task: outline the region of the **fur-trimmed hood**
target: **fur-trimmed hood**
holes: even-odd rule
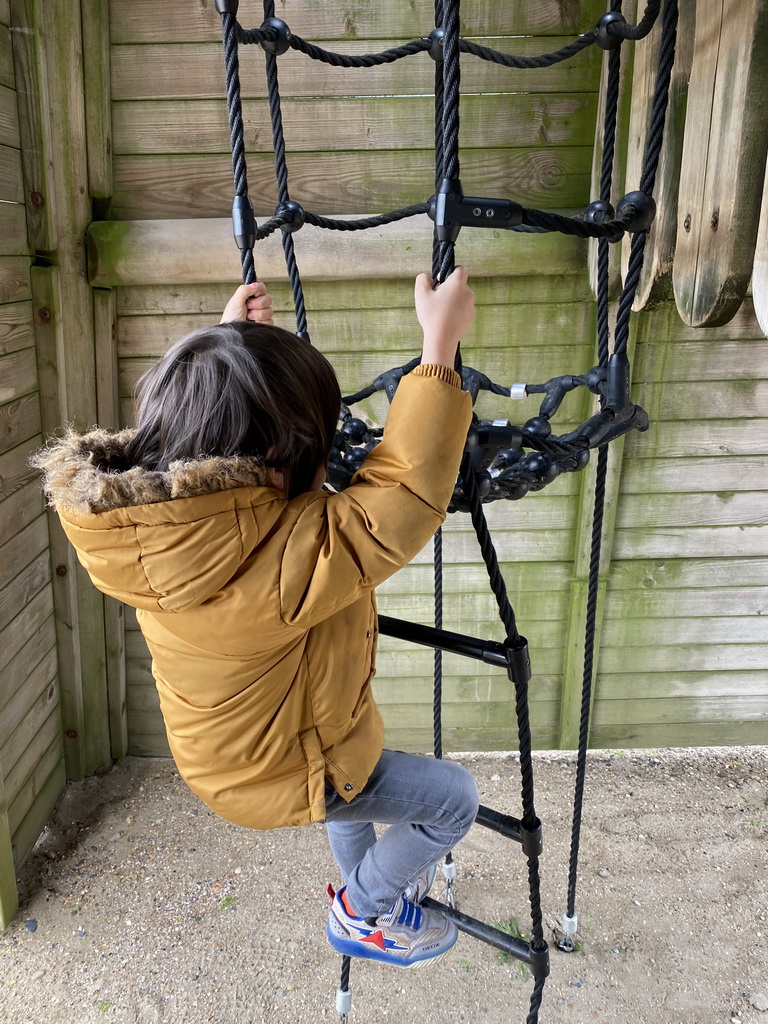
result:
[[[126,464],[125,448],[133,433],[130,429],[115,434],[98,429],[83,435],[71,432],[61,439],[54,439],[30,461],[43,472],[43,487],[83,565],[101,590],[133,606],[156,611],[176,611],[202,603],[231,579],[254,549],[263,530],[287,503],[282,494],[266,484],[266,471],[262,460],[246,457],[213,457],[172,463],[167,471],[150,471]]]

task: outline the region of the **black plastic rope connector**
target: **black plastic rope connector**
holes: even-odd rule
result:
[[[437,239],[441,241],[455,242],[459,234],[461,225],[457,215],[458,208],[463,198],[463,191],[460,179],[443,178],[436,194],[430,201],[429,217],[434,221]]]
[[[286,233],[293,233],[303,227],[306,220],[306,216],[304,208],[292,199],[278,205],[275,211],[274,217],[282,219],[281,230]]]
[[[276,17],[272,17],[265,20],[260,27],[261,32],[269,31],[275,33],[277,37],[270,40],[261,40],[261,47],[267,52],[277,56],[284,54],[291,46],[292,33],[286,22]]]
[[[443,52],[445,36],[445,32],[444,28],[438,27],[433,30],[427,38],[429,45],[428,53],[435,63],[439,63],[443,61]]]
[[[219,14],[224,14],[226,13],[235,15],[238,13],[239,5],[239,0],[215,0],[215,5],[216,9]]]
[[[584,220],[588,223],[601,224],[615,219],[615,212],[613,207],[609,201],[599,199],[590,203],[587,207],[584,214]]]
[[[527,683],[531,677],[530,659],[527,639],[519,634],[516,639],[504,641],[504,646],[507,663],[507,670],[508,678],[514,683]]]
[[[641,191],[631,191],[621,198],[617,204],[616,211],[616,217],[625,221],[628,232],[635,233],[648,230],[656,216],[656,203],[652,195]]]
[[[626,24],[626,20],[620,12],[616,11],[610,11],[601,16],[598,20],[595,26],[595,41],[598,46],[605,50],[611,50],[620,47],[623,41],[623,36],[617,33],[610,32],[610,26],[615,23],[621,23]]]
[[[550,967],[549,948],[547,942],[542,940],[541,945],[535,944],[531,944],[530,951],[530,967],[531,973],[536,980],[542,980],[548,977],[550,973]]]
[[[540,856],[543,850],[543,840],[542,825],[540,820],[536,817],[533,829],[526,828],[525,824],[521,821],[520,828],[521,845],[523,851],[527,857],[536,857]]]
[[[505,199],[465,196],[459,179],[444,178],[437,192],[429,201],[428,215],[435,225],[438,241],[456,242],[461,226],[491,228],[495,227],[509,229],[522,224],[525,209],[520,205]]]
[[[241,250],[252,250],[256,243],[256,222],[252,203],[248,195],[239,195],[234,197],[232,205],[233,234],[237,245]]]

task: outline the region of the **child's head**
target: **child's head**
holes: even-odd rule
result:
[[[309,490],[317,471],[327,463],[339,415],[341,393],[333,369],[323,355],[304,340],[275,326],[241,321],[196,330],[175,343],[139,381],[136,431],[126,454],[132,464],[165,471],[171,462],[210,456],[244,455],[262,457],[266,465],[283,470],[290,498]]]

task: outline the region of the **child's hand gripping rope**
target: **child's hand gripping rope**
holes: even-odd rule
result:
[[[221,323],[227,323],[235,321],[249,321],[272,325],[273,319],[272,299],[262,281],[256,283],[239,286],[227,304],[221,318]]]

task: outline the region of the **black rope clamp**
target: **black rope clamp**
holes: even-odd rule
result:
[[[429,46],[428,52],[433,61],[438,63],[443,61],[443,52],[445,36],[445,32],[444,28],[439,27],[434,29],[427,39]]]
[[[524,208],[506,199],[487,198],[464,196],[460,179],[443,178],[437,193],[429,201],[428,215],[435,225],[437,238],[441,241],[455,242],[462,226],[491,228],[496,227],[507,229],[522,224]]]
[[[509,679],[514,683],[527,683],[531,677],[530,659],[527,639],[521,635],[514,640],[508,640],[504,642],[504,647],[508,665],[507,671]]]
[[[292,35],[287,23],[281,19],[274,17],[265,20],[260,27],[261,32],[268,32],[276,33],[276,38],[263,40],[261,42],[262,48],[267,52],[277,56],[284,54],[290,48]]]
[[[620,47],[623,41],[622,35],[610,32],[610,26],[615,23],[621,23],[626,24],[626,20],[620,12],[616,11],[607,12],[599,18],[595,26],[595,41],[598,46],[605,50],[611,50]]]
[[[522,821],[520,827],[521,846],[523,851],[527,857],[536,857],[540,856],[543,850],[543,844],[542,825],[540,820],[536,818],[533,828],[528,829]]]
[[[613,206],[608,201],[602,200],[595,200],[588,205],[584,214],[584,220],[588,223],[601,224],[614,219],[615,213]]]
[[[631,191],[619,200],[616,210],[616,218],[624,219],[629,232],[634,233],[648,230],[656,216],[656,202],[650,194],[640,191]],[[631,216],[627,216],[631,211]]]
[[[237,246],[242,250],[252,250],[256,243],[256,222],[252,203],[248,195],[239,195],[234,197],[232,207],[233,232]]]
[[[305,210],[301,205],[291,199],[277,206],[274,217],[283,219],[281,226],[281,230],[286,233],[292,233],[300,229],[305,223]]]
[[[550,971],[549,948],[547,942],[542,939],[541,946],[532,944],[530,948],[530,965],[531,973],[536,980],[548,978]]]
[[[239,0],[215,0],[215,6],[218,13],[221,14],[227,13],[235,15],[238,13],[239,4]]]

